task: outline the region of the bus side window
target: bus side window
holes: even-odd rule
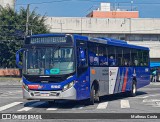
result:
[[[108,49],[108,58],[109,56],[108,62],[109,66],[115,66],[116,64],[116,51],[114,46],[109,46]]]
[[[109,66],[115,66],[116,64],[116,62],[113,56],[110,56],[109,61]]]
[[[106,46],[100,45],[99,45],[98,49],[99,61],[99,65],[102,66],[107,66],[108,65],[108,61],[107,54],[108,56],[107,47]]]
[[[131,64],[131,60],[130,62],[131,58],[130,55],[131,57],[130,53],[130,49],[128,48],[124,48],[123,51],[123,66],[130,66]]]
[[[99,61],[98,50],[98,46],[95,44],[91,43],[87,44],[89,45],[89,52],[88,50],[89,54],[89,62],[90,66],[98,66],[99,65]]]

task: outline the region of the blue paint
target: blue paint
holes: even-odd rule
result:
[[[128,68],[128,71],[127,82],[125,91],[130,91],[132,89],[132,85],[134,70],[134,68],[136,72],[137,88],[139,88],[143,87],[149,84],[150,82],[150,71],[146,72],[146,70],[144,70],[148,67],[124,67],[119,67],[117,76],[116,81],[115,87],[114,89],[114,93],[122,92],[123,82],[124,82],[124,78],[126,71],[127,68]]]
[[[75,84],[75,88],[77,91],[77,100],[79,100],[86,99],[90,97],[90,82],[89,78],[87,80],[87,76],[88,78],[89,76],[89,67],[86,72],[85,72],[80,76],[76,78],[76,81],[79,83]]]
[[[54,90],[52,91],[56,90],[54,91],[61,90],[62,90],[64,86],[70,83],[76,79],[75,75],[73,76],[70,78],[69,78],[62,82],[56,83],[52,82],[54,83],[42,83],[39,81],[32,82],[28,81],[24,76],[23,78],[23,82],[27,85],[38,85],[36,84],[40,85],[43,85],[43,88],[37,90],[47,91]],[[52,85],[58,85],[56,86],[60,85],[60,88],[52,88],[54,87],[51,88]]]
[[[150,67],[160,67],[160,62],[151,62],[150,65]]]
[[[49,75],[50,74],[50,70],[48,69],[46,69],[45,72],[46,75]]]

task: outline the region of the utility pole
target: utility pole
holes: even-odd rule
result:
[[[131,11],[133,11],[133,1],[131,1]]]
[[[60,24],[61,34],[63,30],[63,24],[65,24],[61,22],[58,24]]]
[[[26,23],[26,32],[25,36],[29,35],[28,34],[29,26],[29,10],[30,4],[27,5],[27,10]]]

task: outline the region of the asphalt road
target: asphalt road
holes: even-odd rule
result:
[[[50,104],[46,101],[40,101],[36,100],[28,101],[23,99],[22,97],[21,84],[19,83],[9,84],[1,82],[0,85],[0,113],[34,113],[38,114],[45,113],[52,113],[56,114],[57,113],[68,113],[72,114],[79,113],[85,113],[86,115],[89,113],[101,113],[113,113],[113,115],[112,116],[116,115],[114,113],[160,113],[160,84],[159,82],[155,83],[152,83],[144,88],[138,89],[137,96],[135,97],[128,97],[127,94],[122,94],[108,95],[101,98],[101,102],[94,105],[86,105],[85,106],[84,101],[73,101],[61,100],[57,101],[53,104]],[[94,122],[101,121],[105,121],[107,120],[99,119],[93,119],[95,115],[91,115],[94,116],[89,118],[91,119],[83,120],[78,119],[70,120],[65,120],[66,121],[78,121],[76,122],[83,121],[90,121]],[[128,121],[123,119],[121,120],[119,119],[115,121],[117,121],[121,122],[122,121]],[[146,121],[146,119],[139,119],[139,121]],[[137,121],[134,119],[132,119],[132,121]],[[63,121],[63,120],[59,120],[59,121]],[[109,121],[113,121],[115,120],[111,120]],[[47,120],[42,120],[45,121]],[[150,121],[152,120],[147,120]]]

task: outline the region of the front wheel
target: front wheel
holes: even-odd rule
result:
[[[89,103],[92,105],[94,105],[95,102],[99,102],[100,101],[99,98],[99,94],[98,87],[97,87],[94,85],[92,85],[90,95]]]
[[[89,104],[94,105],[94,104],[95,98],[94,100],[95,96],[95,91],[94,84],[91,88],[90,96],[89,103]]]

